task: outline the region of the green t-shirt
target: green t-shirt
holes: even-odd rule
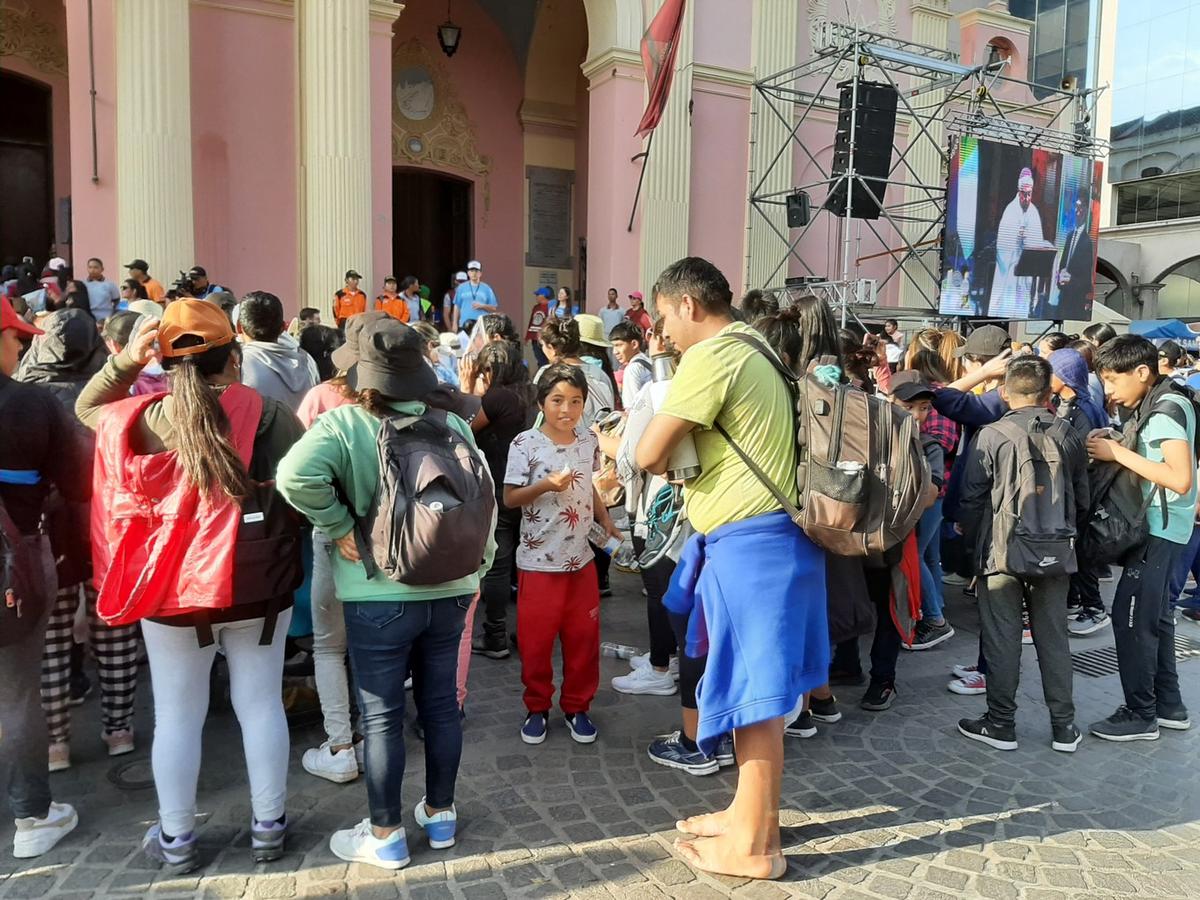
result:
[[[792,394],[763,352],[727,335],[736,331],[762,337],[746,324],[733,322],[716,335],[691,347],[684,354],[660,412],[696,424],[694,435],[702,473],[684,485],[684,499],[690,522],[700,532],[709,533],[720,526],[780,509],[778,501],[739,457],[713,425],[718,420],[743,451],[761,467],[786,497],[795,497],[795,438]]]
[[[1178,406],[1182,412],[1186,427],[1177,418],[1162,412],[1152,413],[1138,435],[1138,453],[1153,462],[1164,462],[1162,443],[1169,440],[1184,440],[1194,449],[1193,437],[1196,427],[1192,405],[1181,397],[1168,394],[1163,399]],[[1197,487],[1194,477],[1191,491],[1181,495],[1166,489],[1167,507],[1167,521],[1164,529],[1161,502],[1157,497],[1153,500],[1147,513],[1147,521],[1150,535],[1175,543],[1186,545],[1190,539],[1195,522]],[[1159,489],[1143,479],[1142,487],[1144,495]]]

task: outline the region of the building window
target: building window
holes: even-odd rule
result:
[[[1188,218],[1200,217],[1200,172],[1153,177],[1117,185],[1117,225],[1142,224]]]
[[[1067,78],[1074,77],[1081,88],[1089,85],[1089,51],[1095,40],[1093,18],[1091,8],[1095,0],[1009,0],[1009,10],[1012,15],[1033,21],[1034,25],[1031,37],[1032,60],[1028,78],[1035,84],[1034,93],[1040,99],[1048,95],[1050,89],[1058,89]]]

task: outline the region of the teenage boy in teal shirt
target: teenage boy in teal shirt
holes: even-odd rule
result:
[[[1113,602],[1112,618],[1124,703],[1112,716],[1089,727],[1093,736],[1110,741],[1158,740],[1160,726],[1182,731],[1190,727],[1190,719],[1180,693],[1175,658],[1175,635],[1168,588],[1171,575],[1193,528],[1196,503],[1196,417],[1191,400],[1174,390],[1168,377],[1158,374],[1158,352],[1151,342],[1134,334],[1114,337],[1096,352],[1095,365],[1109,398],[1133,413],[1126,427],[1138,428],[1136,450],[1109,438],[1105,430],[1092,430],[1086,445],[1093,460],[1113,461],[1140,477],[1144,494],[1156,493],[1147,515],[1149,534],[1146,544],[1124,568]]]

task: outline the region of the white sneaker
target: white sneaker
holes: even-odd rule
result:
[[[331,751],[331,742],[327,740],[319,747],[306,750],[302,757],[302,767],[310,774],[338,783],[345,783],[355,780],[359,774],[359,767],[353,748],[347,748],[335,752]]]
[[[648,668],[652,668],[650,661],[650,655],[647,651],[647,653],[629,658],[630,665],[633,670]],[[668,672],[672,677],[674,681],[679,682],[679,660],[678,656],[670,656],[668,666]]]
[[[108,756],[113,757],[132,753],[135,749],[133,729],[129,728],[110,733],[102,733],[101,736],[108,749]]]
[[[48,772],[54,772],[61,771],[71,767],[69,742],[54,742],[49,745],[48,752]]]
[[[351,829],[336,831],[330,838],[330,850],[339,858],[349,862],[359,862],[391,870],[398,870],[408,865],[411,860],[407,845],[404,827],[399,828],[383,840],[374,836],[369,819],[365,819]]]
[[[986,676],[977,672],[974,672],[965,677],[953,680],[948,685],[948,690],[961,695],[978,695],[986,693]]]
[[[640,694],[662,696],[674,695],[678,689],[676,684],[669,672],[661,672],[649,667],[635,669],[627,675],[612,678],[612,686],[616,691],[626,694]]]
[[[45,818],[30,817],[15,819],[16,831],[14,835],[13,854],[15,858],[33,858],[44,854],[53,848],[61,839],[74,830],[78,823],[78,816],[70,804],[52,802]]]
[[[962,679],[978,672],[978,668],[977,665],[956,665],[951,668],[955,679]]]

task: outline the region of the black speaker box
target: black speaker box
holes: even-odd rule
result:
[[[846,174],[849,164],[850,148],[853,141],[855,174],[865,179],[865,185],[854,179],[850,201],[850,213],[853,218],[877,219],[884,201],[894,139],[898,94],[891,84],[859,82],[856,105],[852,81],[840,83],[839,110],[833,162],[831,172],[834,177]],[[842,217],[846,212],[847,198],[846,179],[836,180],[823,207]],[[850,134],[852,116],[854,120],[854,135]]]

